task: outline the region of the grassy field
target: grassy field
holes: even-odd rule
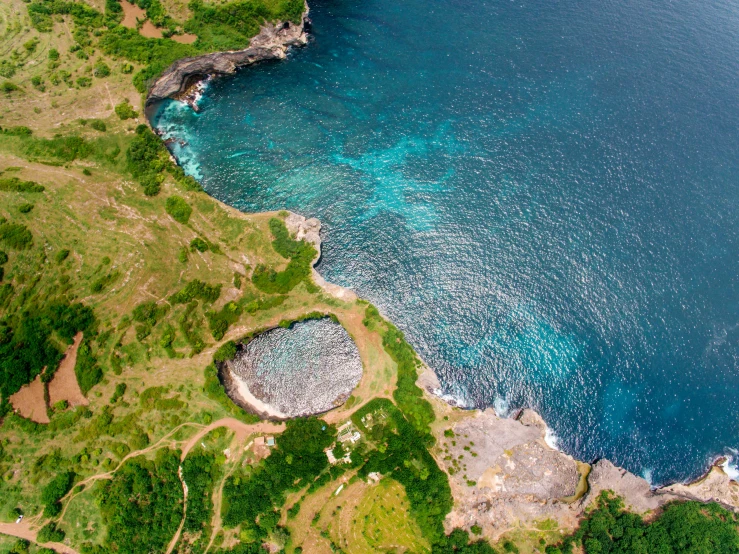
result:
[[[103,377],[87,394],[89,408],[48,407],[51,425],[34,425],[16,417],[6,417],[0,433],[0,521],[13,521],[19,508],[36,530],[44,523],[42,491],[59,471],[74,471],[76,483],[110,472],[129,454],[144,448],[152,458],[160,448],[180,447],[201,427],[231,414],[204,391],[204,372],[217,348],[225,342],[316,310],[335,314],[357,343],[365,371],[350,408],[331,412],[338,421],[375,395],[391,396],[396,364],[384,351],[381,336],[362,325],[366,304],[341,302],[301,283],[286,295],[266,295],[253,286],[249,277],[259,264],[281,271],[288,263],[272,248],[268,220],[276,214],[245,215],[216,201],[204,193],[190,190],[166,174],[158,196],[146,196],[127,170],[126,155],[141,121],[141,99],[122,63],[96,49],[85,60],[74,52],[74,24],[70,16],[54,16],[51,33],[40,33],[31,27],[25,2],[11,0],[0,5],[0,55],[14,67],[9,80],[19,89],[1,95],[0,121],[0,178],[43,185],[43,192],[0,191],[0,217],[27,230],[33,238],[29,248],[16,249],[0,244],[9,255],[1,282],[13,291],[0,304],[0,318],[22,318],[23,310],[58,298],[92,307],[97,322],[85,340]],[[64,500],[60,523],[70,546],[105,543],[106,530],[97,505],[97,483],[73,493]],[[221,288],[216,301],[176,304],[169,299],[195,279]],[[223,336],[215,339],[208,318],[231,304],[242,308]],[[167,198],[180,196],[193,210],[184,225],[166,213]],[[99,60],[113,69],[107,78],[91,78],[90,86],[79,86],[76,79],[89,76]],[[128,100],[139,113],[139,118],[120,120],[113,107]],[[157,315],[137,321],[137,309],[149,302]],[[52,84],[50,74],[64,69],[70,75],[66,83]],[[234,531],[218,534],[214,547],[234,542]],[[224,462],[225,466],[246,463],[240,451]],[[70,152],[66,139],[74,136],[80,149]],[[57,336],[51,339],[61,351],[67,344]],[[195,238],[208,246],[203,250],[190,246]],[[184,534],[179,549],[194,538]],[[229,445],[218,442],[219,457]],[[50,65],[51,49],[60,53]],[[22,124],[29,132],[13,131]],[[103,10],[103,2],[90,3]]]
[[[402,485],[391,479],[384,479],[378,483],[369,484],[362,480],[352,479],[343,479],[328,484],[318,491],[302,500],[300,510],[296,518],[286,520],[291,533],[293,547],[301,546],[304,552],[331,552],[338,547],[348,554],[362,554],[376,552],[409,552],[420,553],[431,551],[414,520],[410,517],[408,500]],[[343,488],[337,495],[336,492],[343,483]]]

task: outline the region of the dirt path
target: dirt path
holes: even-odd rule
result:
[[[178,476],[181,482],[183,490],[183,515],[179,526],[175,534],[167,547],[166,554],[171,554],[180,537],[184,524],[186,520],[187,512],[188,488],[183,476],[182,465],[178,469]]]
[[[223,418],[203,428],[192,437],[188,441],[182,449],[181,462],[185,460],[188,454],[201,440],[205,435],[218,428],[225,427],[234,432],[236,442],[243,442],[249,435],[257,433],[278,433],[284,431],[285,425],[265,421],[254,424],[247,424],[234,418]],[[182,466],[177,471],[183,487],[184,498],[182,519],[177,531],[169,543],[166,554],[171,554],[179,539],[185,522],[187,510],[187,499],[188,489],[183,477]],[[217,527],[214,525],[209,548],[220,526],[220,499],[226,475],[220,485],[218,495],[218,516]]]
[[[39,543],[37,540],[37,531],[33,530],[30,523],[25,521],[20,523],[0,523],[0,533],[11,536],[27,540],[44,547],[50,548],[61,554],[79,554],[75,550],[61,543]]]
[[[281,433],[286,428],[284,423],[276,423],[265,421],[253,424],[247,424],[234,418],[223,418],[213,423],[202,429],[188,441],[182,450],[181,460],[184,460],[187,455],[194,446],[206,435],[215,429],[222,427],[226,427],[235,433],[235,440],[242,441],[251,434],[260,433]]]

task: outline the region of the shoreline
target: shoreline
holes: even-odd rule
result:
[[[153,129],[152,120],[160,103],[169,98],[177,99],[197,110],[192,101],[198,94],[190,94],[202,81],[218,76],[233,75],[238,70],[262,61],[280,60],[285,58],[290,47],[308,44],[307,31],[310,25],[309,7],[306,2],[301,23],[297,25],[287,22],[267,23],[261,28],[260,33],[251,39],[249,47],[243,50],[219,52],[178,60],[161,75],[149,89],[145,103],[145,119]],[[319,253],[311,263],[311,271],[314,282],[326,293],[338,299],[350,302],[360,298],[353,290],[326,281],[315,268],[322,256],[320,235],[321,223],[317,218],[309,218],[289,211],[285,222],[288,229],[299,240],[305,240],[313,245]],[[728,460],[727,455],[714,455],[710,460],[707,470],[694,479],[653,486],[640,476],[613,464],[606,458],[595,459],[592,463],[579,460],[547,443],[547,447],[577,462],[593,466],[604,461],[624,475],[643,481],[655,496],[674,493],[666,490],[672,487],[689,487],[700,485],[717,472],[726,477],[726,481],[739,486],[739,482],[731,478],[722,467]],[[253,396],[246,384],[242,382],[228,369],[228,376],[245,410],[267,418],[282,421],[290,418]],[[423,376],[430,372],[438,385],[436,389],[440,391],[441,386],[434,372],[416,352],[423,364],[417,383],[428,397],[438,400],[450,407],[473,413],[483,413],[487,411],[477,408],[467,408],[454,399],[437,393],[421,384]],[[526,412],[533,412],[549,428],[538,413],[528,408],[521,408],[512,412],[518,416]],[[725,505],[735,511],[739,512],[739,503]],[[522,424],[517,418],[502,418],[495,412],[498,419],[512,419]],[[591,498],[589,490],[583,500]],[[216,201],[226,206],[223,202],[211,196]],[[391,320],[380,312],[384,319]],[[219,367],[219,378],[223,373]],[[178,166],[179,161],[173,156]]]

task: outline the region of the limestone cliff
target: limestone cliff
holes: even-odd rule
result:
[[[207,76],[216,75],[229,75],[235,73],[237,69],[262,61],[284,59],[290,46],[304,46],[307,42],[306,28],[309,23],[308,14],[308,6],[306,6],[301,23],[296,25],[290,22],[267,23],[261,27],[260,33],[251,39],[249,47],[243,50],[220,52],[182,59],[175,62],[157,79],[148,92],[146,104],[150,106],[162,100],[182,94],[195,83]]]

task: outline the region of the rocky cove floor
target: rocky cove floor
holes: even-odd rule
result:
[[[347,399],[362,377],[362,364],[357,347],[345,329],[339,324],[327,318],[294,323],[290,328],[275,328],[258,335],[241,348],[233,360],[227,362],[222,370],[228,393],[236,402],[268,417],[282,419],[323,413],[341,404]]]

